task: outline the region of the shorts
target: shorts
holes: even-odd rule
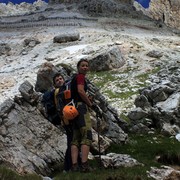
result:
[[[87,105],[86,104],[82,102],[78,102],[77,105],[77,109],[79,113],[78,117],[73,120],[73,139],[71,144],[74,145],[78,146],[82,145],[86,145],[90,146],[92,142],[92,135],[91,128],[92,126],[90,116]]]

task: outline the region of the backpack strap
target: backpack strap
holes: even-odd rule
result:
[[[54,92],[54,102],[56,106],[57,109],[58,103],[57,96],[59,92],[59,88],[56,88]]]

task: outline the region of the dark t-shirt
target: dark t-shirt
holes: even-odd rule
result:
[[[83,101],[78,93],[77,86],[80,85],[84,85],[84,89],[86,93],[87,89],[87,85],[86,81],[85,76],[84,74],[77,74],[73,80],[71,86],[72,98],[73,98],[75,102],[83,102]]]

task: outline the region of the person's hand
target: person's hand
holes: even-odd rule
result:
[[[89,95],[88,98],[92,103],[94,98],[93,97],[93,96]]]

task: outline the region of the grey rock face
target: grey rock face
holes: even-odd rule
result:
[[[10,99],[7,100],[3,103],[0,105],[0,117],[4,117],[5,116],[13,109],[15,105],[13,101]]]
[[[136,108],[129,112],[128,117],[132,120],[133,124],[137,124],[132,128],[132,130],[137,128],[139,123],[142,123],[147,125],[147,127],[162,128],[162,133],[168,135],[174,135],[179,132],[173,130],[173,126],[175,126],[180,127],[180,113],[179,109],[180,103],[180,96],[179,89],[180,83],[179,79],[180,75],[179,68],[177,68],[178,64],[178,62],[174,62],[169,64],[162,68],[162,70],[157,73],[157,76],[153,76],[152,79],[152,83],[153,85],[143,89],[140,93],[140,96],[137,97],[135,101]],[[152,119],[152,123],[148,125],[147,124],[145,118]],[[167,129],[165,124],[169,124]],[[143,116],[142,112],[144,112],[144,116]]]
[[[159,27],[161,27],[161,23],[159,22],[163,22],[167,25],[171,27],[174,27],[180,29],[180,21],[179,23],[180,10],[179,12],[180,2],[177,0],[151,0],[150,5],[148,9],[145,9],[137,5],[137,1],[135,5],[137,10],[141,10],[143,13],[156,20],[158,20]]]
[[[125,63],[125,60],[123,58],[119,48],[115,46],[115,47],[110,48],[101,52],[97,53],[96,54],[94,57],[90,58],[89,62],[89,66],[91,71],[103,71],[110,70],[122,67]]]
[[[52,79],[54,75],[54,74],[58,72],[58,68],[57,68],[51,63],[46,63],[42,64],[42,65],[38,71],[37,75],[37,79],[35,87],[35,90],[38,92],[44,92],[53,88],[53,84]]]
[[[126,0],[128,1],[122,0],[117,1],[111,0],[112,1],[102,0],[98,0],[100,1],[93,0],[89,1],[87,0],[83,0],[79,5],[79,9],[82,11],[86,11],[88,13],[92,15],[109,16],[118,16],[120,13],[129,14],[133,11],[134,11],[131,5],[132,3],[133,5],[132,0]]]
[[[1,106],[4,112],[6,112],[6,118],[3,113],[1,116],[2,120],[2,124],[0,130],[0,151],[1,149],[0,158],[2,164],[8,164],[16,170],[19,174],[30,173],[39,173],[43,175],[46,175],[52,172],[52,170],[49,165],[53,163],[57,164],[63,161],[66,147],[66,137],[60,130],[49,123],[41,114],[36,107],[33,107],[29,104],[25,102],[21,101],[22,105],[15,102],[11,102],[11,106],[6,100]]]

